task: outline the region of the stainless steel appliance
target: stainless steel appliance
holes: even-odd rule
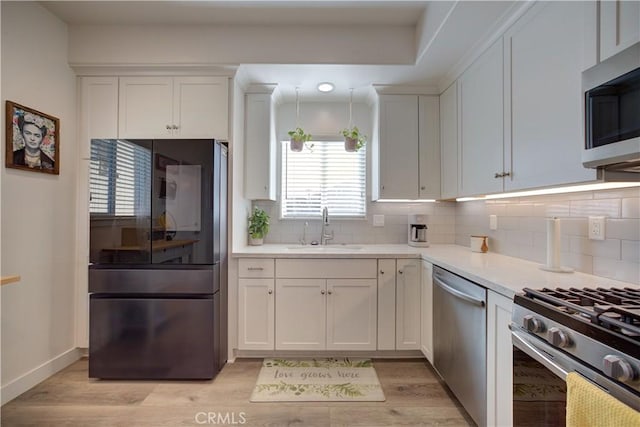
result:
[[[408,215],[408,245],[416,247],[428,247],[429,243],[427,239],[427,232],[428,228],[426,215]]]
[[[566,377],[569,372],[576,372],[630,407],[640,411],[640,288],[608,289],[524,289],[524,294],[516,295],[511,325],[514,354],[513,378],[514,386],[513,416],[515,425],[564,425],[566,410]]]
[[[480,426],[486,426],[486,307],[486,289],[437,266],[434,266],[433,279],[433,304],[434,312],[433,325],[434,367],[476,423]]]
[[[585,167],[602,169],[613,172],[640,172],[640,42],[633,46],[588,70],[583,73],[583,87],[585,91],[585,147],[582,158]]]
[[[226,204],[227,190],[226,145],[215,140],[93,140],[91,144],[90,198],[90,249],[89,284],[90,300],[89,377],[119,379],[212,379],[226,360],[226,272]]]

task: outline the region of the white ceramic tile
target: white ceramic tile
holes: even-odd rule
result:
[[[516,245],[523,246],[533,246],[533,232],[519,229],[520,230],[511,230],[507,231],[507,238],[508,242]]]
[[[639,263],[640,261],[640,241],[621,240],[621,245],[622,248],[621,253],[621,260]]]
[[[578,271],[590,274],[592,274],[593,270],[593,257],[586,255],[565,252],[561,252],[561,262],[562,266],[570,267]],[[569,274],[570,273],[555,273],[559,275]]]
[[[519,229],[520,227],[520,218],[517,217],[505,216],[504,217],[498,218],[498,229],[513,230]]]
[[[619,260],[615,260],[608,258],[595,257],[593,260],[593,274],[618,280],[629,282],[636,284],[640,284],[640,263]]]
[[[534,211],[539,215],[545,217],[566,217],[570,216],[571,208],[570,202],[564,201],[552,201],[542,204],[538,204],[534,205]]]
[[[640,198],[623,198],[622,201],[622,213],[621,217],[624,218],[636,218],[636,219],[640,218]]]
[[[456,206],[449,203],[445,203],[441,204],[435,204],[435,215],[456,215],[456,211],[457,207]]]
[[[640,220],[636,219],[607,219],[605,226],[605,234],[606,238],[625,240],[640,240]]]
[[[575,200],[571,201],[570,214],[573,217],[604,216],[612,218],[619,218],[621,209],[621,199],[599,199],[597,200]]]
[[[570,239],[570,252],[579,254],[590,255],[596,257],[602,257],[616,259],[621,259],[621,241],[617,239],[608,239],[600,241],[596,240],[589,240],[588,238],[579,236],[572,236]]]
[[[530,216],[534,208],[534,203],[525,201],[517,204],[506,205],[506,215],[511,216]]]
[[[534,262],[542,264],[546,263],[546,250],[533,246],[524,246],[520,248],[520,252],[519,254],[521,258]]]
[[[585,218],[563,218],[561,222],[561,228],[562,234],[582,236],[588,236],[588,220]]]
[[[626,188],[606,190],[594,191],[594,199],[619,198],[640,198],[640,188],[636,187],[632,187],[630,188]]]
[[[521,228],[529,231],[536,232],[546,232],[546,218],[540,217],[522,217],[520,220],[520,224]]]

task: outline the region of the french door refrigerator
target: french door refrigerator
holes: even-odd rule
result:
[[[226,310],[226,270],[227,146],[216,140],[91,140],[90,178],[89,355],[89,377],[109,379],[208,379],[214,377],[226,360],[226,327],[221,328]]]

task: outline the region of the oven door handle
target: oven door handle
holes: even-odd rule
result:
[[[569,371],[562,366],[551,359],[542,352],[549,349],[539,349],[528,340],[525,335],[521,334],[510,325],[509,326],[512,332],[512,339],[514,346],[524,352],[550,370],[557,376],[564,380],[565,380]]]
[[[640,412],[640,398],[629,390],[587,366],[566,355],[545,342],[529,336],[525,333],[521,332],[519,327],[513,323],[508,326],[512,332],[512,341],[514,346],[528,355],[565,381],[568,372],[575,372],[579,374],[584,378],[607,393],[634,409]]]

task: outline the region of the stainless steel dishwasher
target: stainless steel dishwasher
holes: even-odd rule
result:
[[[476,423],[480,426],[486,426],[486,289],[476,284],[434,265],[433,284],[433,295],[434,317],[433,321],[434,367]]]

